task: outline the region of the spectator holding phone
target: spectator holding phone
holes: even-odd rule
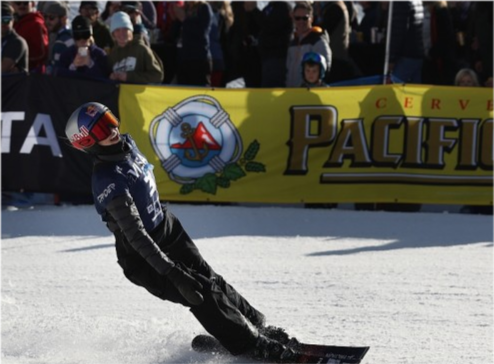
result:
[[[97,78],[108,78],[110,71],[108,64],[108,58],[104,50],[95,45],[93,36],[91,20],[81,15],[80,15],[75,17],[72,23],[72,31],[75,44],[62,53],[59,68],[55,71],[57,75],[77,76]]]
[[[98,5],[97,1],[81,1],[79,8],[79,14],[89,19],[91,23],[93,34],[93,38],[96,45],[104,50],[108,54],[114,44],[110,32],[109,27],[103,21],[100,17],[99,12]]]

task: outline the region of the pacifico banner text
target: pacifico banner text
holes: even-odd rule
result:
[[[492,205],[493,141],[493,89],[483,88],[436,87],[417,85],[393,85],[308,89],[210,89],[121,85],[119,107],[123,132],[130,132],[153,165],[160,195],[165,200],[182,201],[255,202],[282,203],[354,203],[377,202],[470,204]]]

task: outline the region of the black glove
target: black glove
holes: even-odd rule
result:
[[[167,278],[171,281],[181,294],[190,304],[195,305],[199,305],[203,303],[204,299],[199,291],[203,288],[202,284],[200,283],[194,278],[189,274],[177,266],[174,266],[167,275]]]

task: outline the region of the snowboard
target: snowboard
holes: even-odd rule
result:
[[[369,347],[335,346],[331,345],[323,345],[300,343],[296,339],[292,339],[285,345],[299,355],[296,363],[319,364],[359,364],[369,349]],[[195,352],[229,355],[229,353],[214,337],[207,335],[197,335],[192,342],[192,347]]]

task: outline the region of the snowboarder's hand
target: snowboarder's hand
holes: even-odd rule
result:
[[[166,275],[175,286],[183,297],[192,305],[199,305],[203,303],[204,299],[202,295],[199,291],[203,288],[202,284],[197,281],[197,280],[177,266],[176,266],[171,269],[171,271]]]

